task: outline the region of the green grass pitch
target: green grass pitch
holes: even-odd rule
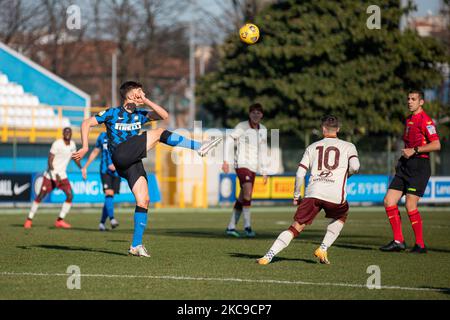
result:
[[[36,216],[32,230],[24,230],[22,226],[28,209],[0,209],[0,299],[256,299],[260,300],[293,299],[450,299],[450,208],[422,208],[425,240],[429,248],[429,254],[417,255],[407,253],[382,253],[377,248],[391,240],[391,231],[383,208],[351,208],[349,217],[340,236],[329,251],[330,266],[317,263],[313,253],[323,238],[328,221],[323,213],[268,266],[259,266],[254,260],[263,255],[278,235],[290,225],[294,211],[293,207],[254,208],[252,212],[253,228],[258,236],[253,239],[238,239],[226,237],[224,233],[230,214],[230,209],[188,210],[151,209],[144,242],[152,257],[148,259],[126,256],[132,235],[133,208],[116,208],[116,216],[120,223],[119,229],[102,233],[97,230],[100,208],[80,208],[74,207],[66,219],[74,227],[70,230],[62,230],[51,227],[60,208],[41,208]],[[381,274],[381,289],[370,289],[365,286],[370,275],[366,269],[372,265],[379,266]],[[80,289],[69,290],[67,269],[72,264],[81,269]],[[413,245],[413,235],[409,221],[403,209],[403,229],[408,246]],[[242,219],[238,225],[242,231]]]

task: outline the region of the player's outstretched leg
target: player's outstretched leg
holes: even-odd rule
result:
[[[328,224],[327,231],[319,248],[315,250],[314,254],[319,260],[320,264],[330,264],[330,261],[328,260],[327,251],[329,247],[333,244],[338,237],[344,225],[344,221],[338,219],[334,219]]]
[[[270,263],[275,256],[289,245],[293,238],[297,237],[298,235],[304,227],[304,225],[301,225],[294,221],[294,224],[289,227],[288,230],[283,231],[274,242],[269,250],[263,257],[256,260],[257,263],[261,265],[266,265]]]
[[[223,138],[221,137],[216,138],[210,141],[206,142],[202,144],[200,142],[190,139],[167,130],[165,130],[160,137],[160,142],[161,142],[170,146],[177,147],[181,147],[191,149],[196,151],[202,157],[206,156],[207,154],[221,142]]]

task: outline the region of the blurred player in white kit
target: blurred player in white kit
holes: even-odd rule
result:
[[[55,223],[55,227],[66,229],[71,228],[71,225],[64,220],[70,209],[72,204],[73,194],[71,186],[67,176],[66,170],[73,153],[76,152],[76,143],[71,139],[72,135],[72,129],[68,127],[63,129],[63,138],[55,140],[51,147],[48,158],[48,169],[45,171],[41,188],[32,204],[30,211],[24,225],[24,229],[30,229],[32,226],[32,222],[35,215],[42,200],[56,188],[60,189],[65,193],[66,198],[59,215]],[[81,170],[80,160],[74,161]]]

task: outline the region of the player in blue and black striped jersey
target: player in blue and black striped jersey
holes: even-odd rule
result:
[[[130,255],[150,257],[142,242],[143,235],[147,224],[147,215],[149,199],[147,176],[142,161],[147,156],[147,152],[159,142],[172,146],[188,148],[197,151],[200,156],[205,156],[211,149],[219,144],[222,138],[217,138],[204,144],[186,138],[177,134],[161,128],[146,131],[140,134],[142,125],[152,120],[166,120],[169,115],[165,109],[148,99],[143,91],[140,83],[129,81],[121,85],[120,92],[123,102],[122,106],[108,109],[82,122],[81,128],[82,148],[72,155],[75,160],[81,160],[88,151],[88,135],[91,127],[104,123],[107,129],[108,141],[108,148],[111,154],[113,163],[119,175],[126,179],[136,199],[136,207],[134,217],[134,231],[132,243],[128,251]],[[151,110],[141,110],[136,108],[142,104]]]
[[[101,179],[105,196],[105,200],[100,221],[99,228],[100,231],[107,231],[105,224],[107,219],[109,218],[112,229],[116,228],[119,224],[114,215],[114,195],[120,193],[120,185],[121,179],[117,172],[112,160],[110,152],[108,149],[108,137],[106,133],[102,131],[97,138],[95,146],[83,168],[81,169],[83,178],[87,180],[87,169],[92,162],[101,153],[100,170]]]

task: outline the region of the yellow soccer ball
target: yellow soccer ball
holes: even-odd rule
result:
[[[246,24],[240,28],[239,33],[241,41],[247,44],[254,44],[258,41],[260,36],[259,29],[256,25],[251,23]]]

